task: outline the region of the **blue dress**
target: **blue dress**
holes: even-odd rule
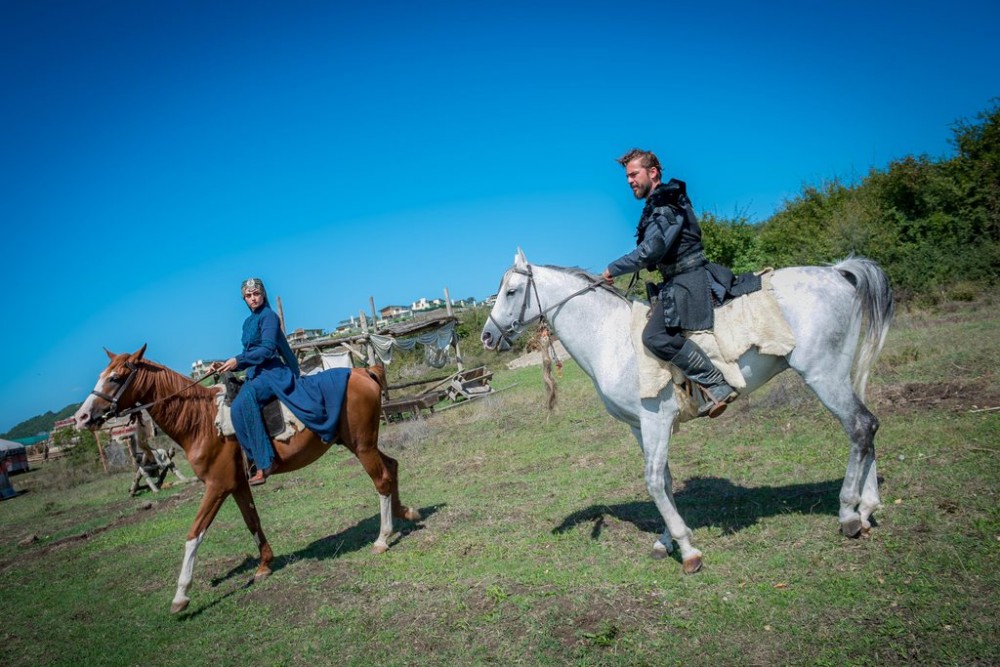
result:
[[[298,363],[281,329],[279,318],[266,301],[244,321],[242,336],[243,352],[236,356],[238,370],[246,370],[246,380],[232,405],[232,419],[237,438],[251,460],[262,470],[270,468],[273,458],[273,449],[261,413],[261,407],[273,398],[281,400],[298,419],[325,442],[332,442],[336,436],[339,417],[350,369],[334,369],[312,376],[300,377]]]

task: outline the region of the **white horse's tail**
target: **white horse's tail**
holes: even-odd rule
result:
[[[895,310],[895,304],[891,287],[885,273],[877,263],[869,259],[850,257],[835,264],[833,268],[837,270],[854,285],[857,294],[856,315],[864,318],[866,324],[862,336],[862,343],[857,357],[853,381],[856,394],[863,400],[869,375],[883,347]]]

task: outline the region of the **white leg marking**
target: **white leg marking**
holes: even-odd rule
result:
[[[173,604],[186,603],[189,599],[186,594],[188,588],[192,580],[197,550],[204,537],[204,532],[193,539],[189,540],[185,543],[185,551],[181,571],[178,580],[178,584],[175,596],[173,600]]]
[[[388,549],[388,540],[392,533],[393,529],[391,496],[384,496],[379,493],[381,526],[379,536],[375,543],[374,548],[379,551],[384,551]]]

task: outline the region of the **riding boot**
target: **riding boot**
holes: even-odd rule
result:
[[[730,387],[722,374],[714,365],[702,349],[695,343],[690,340],[686,340],[680,350],[670,362],[676,366],[694,383],[700,392],[698,416],[708,415],[711,419],[717,417],[723,413],[727,403],[733,400],[738,396],[737,392]]]

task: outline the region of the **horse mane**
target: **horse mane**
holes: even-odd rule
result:
[[[138,362],[137,368],[149,374],[156,399],[168,399],[150,409],[169,409],[171,418],[178,428],[186,431],[197,428],[207,421],[211,423],[214,419],[216,391],[196,383],[192,384],[193,380],[170,368],[148,359],[143,359]]]
[[[602,276],[594,274],[586,270],[579,267],[564,267],[553,265],[537,265],[543,268],[554,270],[561,273],[568,274],[590,283],[599,282],[602,288],[611,293],[629,302],[629,300],[625,292],[621,290],[612,284],[608,284],[604,281]]]

